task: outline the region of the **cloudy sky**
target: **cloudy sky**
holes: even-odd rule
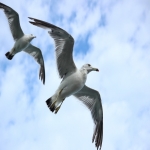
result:
[[[47,33],[47,31],[30,24],[28,17],[34,17],[57,25],[69,32],[75,38],[74,55],[74,59],[77,66],[80,67],[85,63],[89,63],[93,66],[99,68],[100,72],[93,72],[88,75],[86,85],[99,91],[102,98],[104,117],[104,134],[102,150],[149,150],[150,148],[150,88],[150,1],[148,0],[86,0],[56,0],[22,0],[18,1],[14,0],[2,0],[0,1],[16,10],[20,16],[21,26],[25,34],[32,33],[38,37],[31,42],[42,50],[45,62],[46,74],[46,83],[44,86],[38,78],[39,67],[32,57],[23,52],[19,53],[10,61],[5,57],[5,53],[11,49],[14,43],[13,39],[10,32],[7,20],[2,9],[0,12],[0,149],[3,150],[63,150],[96,150],[95,145],[91,143],[94,125],[89,111],[84,105],[72,96],[66,99],[63,104],[57,115],[51,113],[47,107],[45,102],[56,90],[61,80],[59,79],[55,62],[54,45],[53,41]]]

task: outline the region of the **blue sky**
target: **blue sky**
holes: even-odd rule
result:
[[[38,37],[31,42],[42,50],[45,62],[46,74],[46,84],[42,86],[42,82],[38,78],[39,65],[30,56],[22,52],[18,54],[10,61],[6,59],[5,53],[12,48],[14,42],[12,38],[4,12],[0,9],[0,21],[1,25],[0,34],[0,111],[0,149],[4,150],[8,150],[12,149],[17,150],[42,150],[40,149],[49,150],[74,150],[85,149],[96,150],[95,145],[91,143],[94,125],[90,113],[85,106],[72,96],[66,99],[57,115],[51,113],[47,107],[45,102],[56,90],[61,80],[59,79],[55,62],[54,45],[53,41],[47,33],[47,31],[31,25],[27,17],[34,17],[54,24],[66,30],[73,36],[75,40],[74,59],[77,66],[80,67],[85,63],[89,63],[93,66],[99,68],[100,72],[98,73],[93,72],[89,74],[86,84],[100,92],[102,99],[104,115],[104,134],[102,150],[121,150],[150,150],[150,145],[149,141],[150,137],[150,91],[149,93],[150,85],[150,35],[150,4],[149,0],[113,0],[115,1],[105,0],[98,1],[82,0],[78,1],[60,0],[56,1],[52,0],[23,0],[19,1],[11,0],[2,0],[2,2],[16,10],[20,16],[21,26],[25,34],[32,33]]]

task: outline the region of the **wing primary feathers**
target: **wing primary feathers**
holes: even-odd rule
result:
[[[103,112],[102,108],[101,99],[99,92],[90,88],[85,85],[81,90],[74,94],[74,96],[84,103],[89,109],[91,112],[92,117],[95,125],[94,134],[93,132],[92,142],[95,142],[95,146],[97,147],[97,150],[100,149],[101,149],[102,145],[103,133]]]
[[[19,14],[14,10],[10,7],[2,3],[0,3],[0,9],[4,9],[4,12],[8,20],[8,25],[9,23],[10,30],[15,41],[22,37],[24,34],[21,28],[19,18]]]
[[[39,80],[40,78],[42,82],[43,80],[43,84],[45,84],[45,68],[44,61],[42,53],[40,49],[36,47],[31,44],[23,51],[25,52],[32,56],[40,66],[39,75]]]
[[[43,65],[41,65],[39,73],[39,80],[40,78],[42,82],[43,80],[43,84],[45,84],[45,69]]]
[[[59,27],[56,26],[50,23],[42,21],[42,20],[37,19],[29,17],[32,21],[29,21],[30,23],[34,25],[42,28],[50,30],[48,32],[51,37],[53,38],[55,45],[56,62],[58,71],[59,73],[59,77],[61,78],[63,78],[67,75],[65,74],[69,75],[75,72],[77,68],[76,67],[75,63],[74,63],[72,54],[73,52],[74,40],[72,36],[64,30]],[[68,58],[70,59],[65,59]]]

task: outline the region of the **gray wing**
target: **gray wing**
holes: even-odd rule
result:
[[[74,41],[73,37],[64,30],[54,25],[37,19],[31,18],[29,18],[35,21],[33,22],[30,21],[31,24],[38,26],[45,29],[51,29],[48,32],[53,39],[54,39],[55,45],[56,58],[57,62],[57,67],[59,74],[60,78],[62,78],[67,75],[70,74],[74,73],[76,71],[76,67],[74,62],[73,59],[72,53],[73,51]]]
[[[13,37],[15,41],[22,37],[24,34],[20,26],[19,16],[17,12],[10,7],[2,3],[0,3],[0,9],[4,9],[4,11],[8,20],[11,32]]]
[[[40,78],[42,82],[43,80],[43,84],[45,84],[45,69],[43,57],[42,53],[40,49],[36,47],[31,44],[24,50],[24,51],[34,57],[35,60],[39,63],[40,67],[39,76],[39,80]]]
[[[95,145],[97,148],[98,149],[100,148],[101,150],[103,135],[103,111],[102,107],[101,98],[99,92],[95,90],[90,88],[85,85],[80,91],[73,95],[80,100],[88,107],[91,112],[92,116],[93,119],[95,124],[95,128],[92,140],[93,143],[95,140]]]

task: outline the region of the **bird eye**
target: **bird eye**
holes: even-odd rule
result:
[[[88,64],[89,67],[92,65]]]

